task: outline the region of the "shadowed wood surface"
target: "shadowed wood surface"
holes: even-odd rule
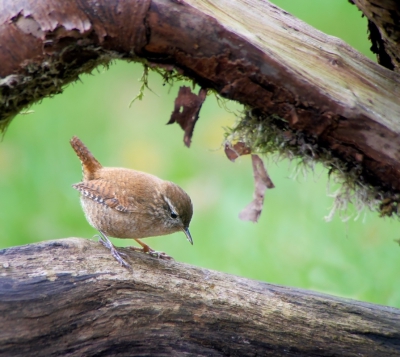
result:
[[[133,267],[133,272],[121,267],[100,243],[85,239],[68,238],[0,250],[0,356],[239,356],[398,356],[400,352],[400,310],[351,300],[342,299],[314,292],[268,284],[191,266],[173,261],[162,261],[125,249],[120,250],[128,254],[127,260]]]

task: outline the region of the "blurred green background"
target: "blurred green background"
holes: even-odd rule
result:
[[[359,219],[343,223],[337,215],[329,224],[324,221],[333,202],[327,194],[327,172],[320,167],[313,173],[294,179],[290,177],[296,167],[295,162],[277,161],[272,157],[264,159],[276,188],[267,192],[263,212],[258,224],[240,221],[237,214],[252,200],[253,182],[250,157],[243,157],[233,164],[226,158],[222,149],[224,128],[235,123],[235,115],[219,107],[213,95],[208,97],[202,109],[190,150],[183,146],[183,131],[176,125],[166,126],[180,82],[171,87],[163,86],[159,75],[150,74],[151,92],[147,90],[143,101],[136,101],[129,109],[129,104],[139,91],[142,68],[139,64],[119,62],[112,65],[109,70],[100,69],[69,86],[64,93],[32,107],[33,113],[18,116],[12,123],[0,145],[0,226],[1,248],[71,236],[91,238],[97,233],[86,221],[80,207],[78,194],[70,185],[81,180],[80,162],[69,145],[69,138],[78,134],[104,166],[121,166],[146,171],[179,184],[191,195],[195,212],[191,227],[194,246],[189,245],[183,233],[162,237],[148,238],[145,242],[156,249],[165,251],[178,261],[277,284],[304,288],[386,305],[400,307],[400,246],[393,240],[400,238],[398,220],[379,218],[376,213],[367,212]],[[372,59],[367,38],[367,23],[359,11],[346,0],[281,0],[274,3],[330,35],[339,37]],[[119,246],[134,244],[132,240],[113,240]],[[239,110],[240,106],[230,102],[231,111]]]

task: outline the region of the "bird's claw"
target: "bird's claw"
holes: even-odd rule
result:
[[[151,256],[159,259],[172,260],[173,260],[173,258],[165,253],[166,252],[154,251],[156,250],[151,250],[147,253]]]
[[[131,249],[142,253],[147,254],[152,257],[159,259],[170,260],[175,260],[170,256],[165,253],[166,252],[156,251],[152,249],[148,246],[146,244],[146,246],[142,248],[132,247],[133,246],[129,247]]]

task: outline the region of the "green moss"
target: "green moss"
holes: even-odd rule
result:
[[[279,159],[286,158],[296,162],[295,178],[298,174],[314,170],[316,163],[321,163],[328,171],[330,182],[340,186],[337,190],[330,194],[334,200],[331,211],[325,218],[329,222],[337,211],[343,220],[349,220],[348,208],[349,204],[353,204],[357,212],[356,219],[365,208],[379,211],[381,215],[390,216],[397,211],[398,197],[387,193],[382,193],[380,189],[367,184],[362,179],[362,167],[359,163],[351,165],[333,156],[331,152],[319,146],[315,137],[306,136],[300,132],[294,132],[290,130],[285,120],[276,115],[266,116],[247,108],[234,127],[226,130],[226,141],[232,144],[239,141],[244,142],[254,153],[262,155],[273,155]]]
[[[137,100],[141,100],[144,98],[145,90],[146,88],[150,90],[151,91],[150,87],[148,85],[148,79],[149,67],[146,65],[144,65],[144,68],[142,76],[140,80],[141,84],[141,86],[139,90],[139,92],[131,101],[129,105],[129,109],[131,107],[133,103]]]
[[[155,72],[161,76],[163,81],[163,85],[167,84],[172,88],[173,84],[178,81],[183,81],[191,83],[193,90],[196,86],[196,81],[183,75],[172,65],[167,65],[163,66],[158,64],[157,65],[148,61],[143,59],[136,61],[142,63],[143,67],[143,73],[140,79],[141,85],[139,92],[132,100],[129,105],[130,108],[136,100],[143,100],[145,93],[146,89],[154,93],[154,91],[150,88],[149,83],[149,71]]]

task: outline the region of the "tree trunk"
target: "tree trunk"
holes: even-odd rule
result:
[[[108,250],[99,243],[84,239],[69,238],[0,250],[0,356],[191,356],[398,356],[400,352],[400,310],[356,301],[342,299],[298,289],[281,287],[237,277],[172,261],[162,261],[122,248],[133,267],[133,271],[120,267]]]

